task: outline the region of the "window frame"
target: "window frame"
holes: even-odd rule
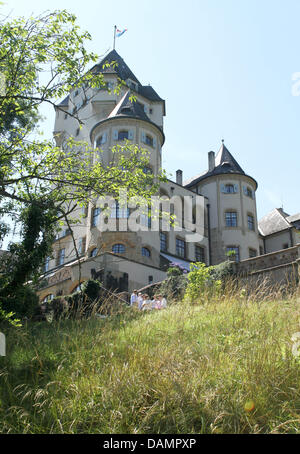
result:
[[[238,215],[237,211],[233,210],[229,211],[230,210],[226,210],[225,213],[225,227],[232,228],[238,227]],[[235,223],[233,223],[233,218],[235,221]]]
[[[145,246],[142,246],[141,249],[141,255],[144,257],[150,258],[151,256],[151,252],[149,248]]]
[[[206,256],[205,255],[205,248],[203,246],[199,245],[195,245],[195,261],[197,262],[206,263],[205,260]],[[197,255],[197,250],[201,250],[202,251],[202,255],[201,253],[203,259],[202,260],[198,260]]]
[[[235,260],[237,263],[240,262],[240,246],[226,246],[226,252],[228,252],[232,250],[237,252],[235,256]]]
[[[176,254],[178,257],[185,258],[186,256],[187,249],[186,247],[186,243],[183,238],[176,237]],[[183,251],[183,253],[182,255],[180,251]]]
[[[129,130],[121,129],[123,130],[119,130],[118,132],[118,136],[117,140],[120,141],[129,140]],[[124,133],[128,134],[127,135],[127,137],[119,137]]]
[[[94,207],[92,211],[91,222],[91,227],[95,227],[97,226],[99,217],[101,213],[101,208],[99,207]],[[95,212],[97,211],[97,213],[95,216]]]
[[[255,221],[254,217],[251,213],[247,213],[247,222],[248,230],[251,231],[255,231]],[[252,219],[249,219],[250,218]]]
[[[163,252],[167,252],[168,248],[168,238],[166,233],[164,232],[160,232],[160,251]],[[165,244],[165,248],[162,248],[162,243],[164,243]],[[164,236],[164,240],[162,242],[162,236]]]
[[[114,243],[112,246],[112,252],[118,254],[124,254],[126,252],[126,248],[124,244],[120,243]],[[116,246],[118,250],[117,251],[114,250],[114,249]],[[123,249],[121,250],[118,249]]]

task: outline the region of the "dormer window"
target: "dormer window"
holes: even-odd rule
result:
[[[137,87],[138,88],[136,83],[130,79],[128,79],[127,83],[128,87],[133,89],[133,90],[137,91]]]
[[[127,141],[129,137],[128,132],[127,130],[122,130],[118,132],[118,140],[121,141],[126,140],[127,138]]]

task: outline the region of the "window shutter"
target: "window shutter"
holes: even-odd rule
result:
[[[144,106],[144,111],[147,115],[148,113],[148,108],[145,104]]]
[[[114,140],[118,140],[118,131],[117,130],[113,130],[113,138]]]
[[[238,193],[238,184],[234,184],[234,193]]]
[[[129,140],[133,140],[134,138],[133,130],[129,130],[128,135]]]
[[[144,144],[146,141],[146,137],[145,132],[142,132],[141,135],[141,140]]]
[[[157,141],[155,137],[153,139],[153,147],[155,147],[155,149],[157,145]]]
[[[105,143],[106,143],[107,139],[107,132],[104,132],[102,138],[102,144]]]
[[[224,184],[221,184],[221,192],[224,193],[226,192],[226,189]]]
[[[244,195],[247,195],[247,187],[245,186],[243,186],[243,189]]]

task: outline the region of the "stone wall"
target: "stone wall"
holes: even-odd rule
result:
[[[271,253],[244,260],[236,264],[237,272],[240,278],[247,278],[248,283],[254,283],[259,284],[263,282],[268,283],[274,286],[282,286],[298,284],[299,280],[300,262],[300,245],[296,245],[296,246]]]

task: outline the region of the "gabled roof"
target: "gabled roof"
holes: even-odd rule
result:
[[[202,173],[184,182],[184,186],[189,187],[193,186],[199,182],[204,179],[215,175],[224,174],[239,174],[246,175],[244,171],[240,166],[232,155],[223,143],[222,144],[219,151],[216,156],[215,161],[215,166],[213,170]]]
[[[276,208],[263,217],[258,223],[258,227],[261,234],[265,236],[278,232],[285,230],[290,228],[291,226],[287,219],[290,216],[284,212],[282,208]]]
[[[115,107],[111,113],[108,118],[118,117],[117,116],[137,118],[141,119],[145,121],[150,121],[149,117],[146,114],[142,105],[138,102],[130,99],[131,93],[129,89],[123,97]]]
[[[298,213],[287,217],[287,221],[291,223],[298,221],[300,221],[300,213]]]

